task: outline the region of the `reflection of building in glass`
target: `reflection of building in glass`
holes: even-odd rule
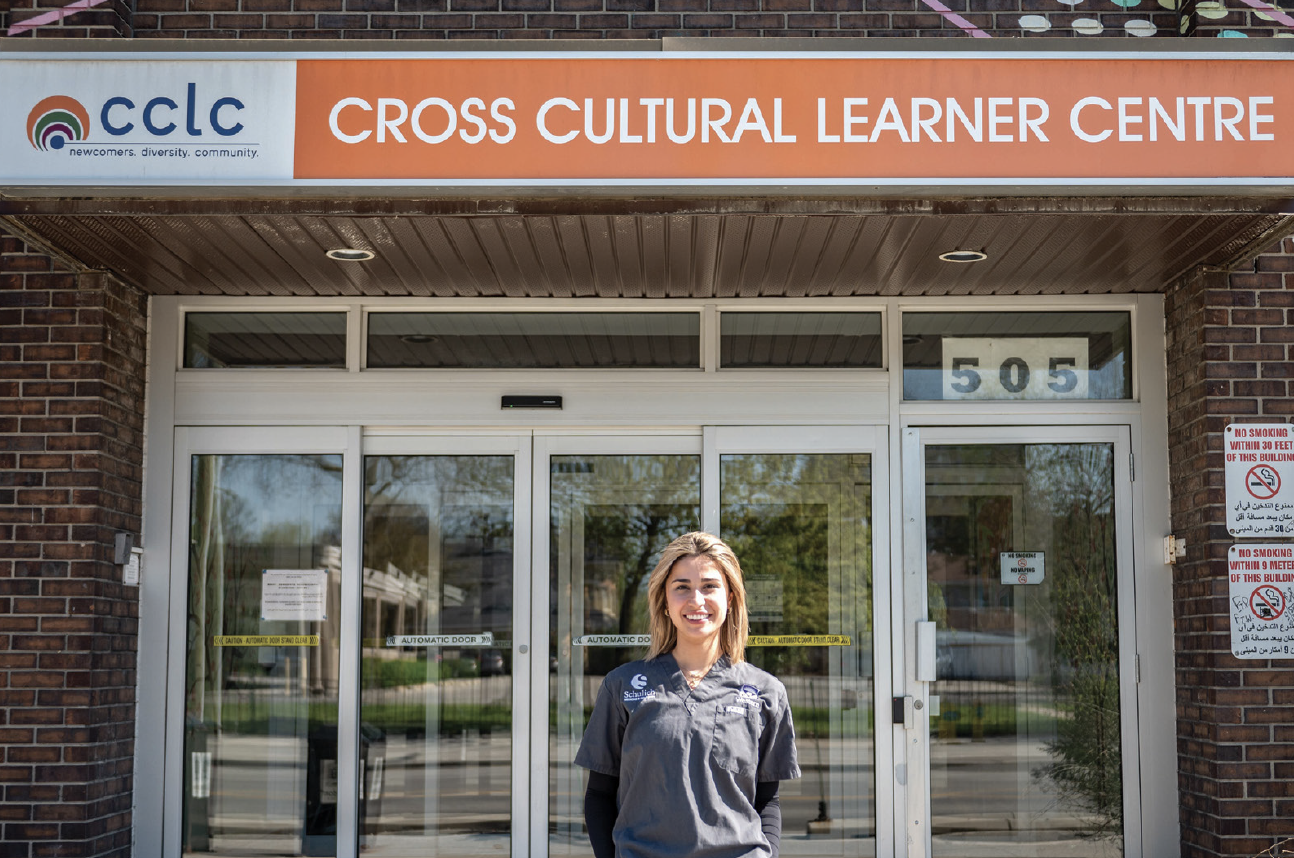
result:
[[[971,631],[1014,631],[1013,595],[1010,587],[1001,584],[998,558],[1002,552],[1015,550],[1014,517],[1016,513],[1013,496],[1007,495],[966,495],[951,493],[931,496],[927,503],[927,567],[930,584],[940,592],[932,595],[932,603],[941,604],[947,628]]]
[[[365,641],[364,655],[392,659],[400,657],[400,649],[385,647],[385,638],[389,636],[424,633],[429,607],[425,583],[388,563],[384,571],[365,567],[363,571],[363,607],[366,623],[373,631],[373,636]]]
[[[586,567],[586,579],[584,583],[585,624],[584,633],[613,633],[619,631],[619,612],[620,606],[616,583],[619,577],[618,571],[607,571],[605,563],[598,566],[591,568]]]

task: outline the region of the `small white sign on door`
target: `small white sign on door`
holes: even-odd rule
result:
[[[282,569],[264,569],[262,580],[262,620],[278,620],[314,622],[326,620],[327,569],[288,570]]]
[[[1038,584],[1042,583],[1045,577],[1044,562],[1044,552],[1000,552],[1001,570],[1001,583],[1005,585],[1015,585]]]
[[[782,580],[774,577],[752,577],[745,580],[748,616],[750,622],[784,622],[784,585]]]

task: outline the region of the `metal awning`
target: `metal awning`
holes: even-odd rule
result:
[[[310,199],[0,199],[0,215],[9,227],[80,266],[107,271],[151,294],[325,296],[716,298],[852,296],[1038,295],[1155,292],[1198,266],[1229,267],[1294,231],[1288,200],[1266,198],[1080,198],[1063,199],[881,200],[835,199],[528,199],[522,200]],[[373,250],[377,257],[367,262],[335,262],[324,253],[339,246]],[[988,260],[970,264],[943,262],[938,254],[955,249],[982,250]]]

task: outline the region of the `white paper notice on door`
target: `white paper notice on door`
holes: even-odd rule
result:
[[[314,622],[326,620],[327,569],[292,570],[288,569],[264,569],[262,580],[262,620],[278,620]]]

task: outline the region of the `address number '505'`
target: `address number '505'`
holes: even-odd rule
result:
[[[1086,338],[1065,337],[1061,338],[944,338],[943,344],[944,399],[1085,399],[1088,393],[1088,343]]]
[[[1031,379],[1031,368],[1025,359],[1018,357],[1007,357],[998,368],[998,380],[1003,389],[1012,393],[1019,393],[1026,390]],[[1047,387],[1057,393],[1070,393],[1078,387],[1078,377],[1073,368],[1076,364],[1075,357],[1054,357],[1049,359]],[[952,374],[957,380],[952,383],[953,389],[961,393],[977,392],[983,382],[979,369],[980,359],[971,357],[952,357]]]

